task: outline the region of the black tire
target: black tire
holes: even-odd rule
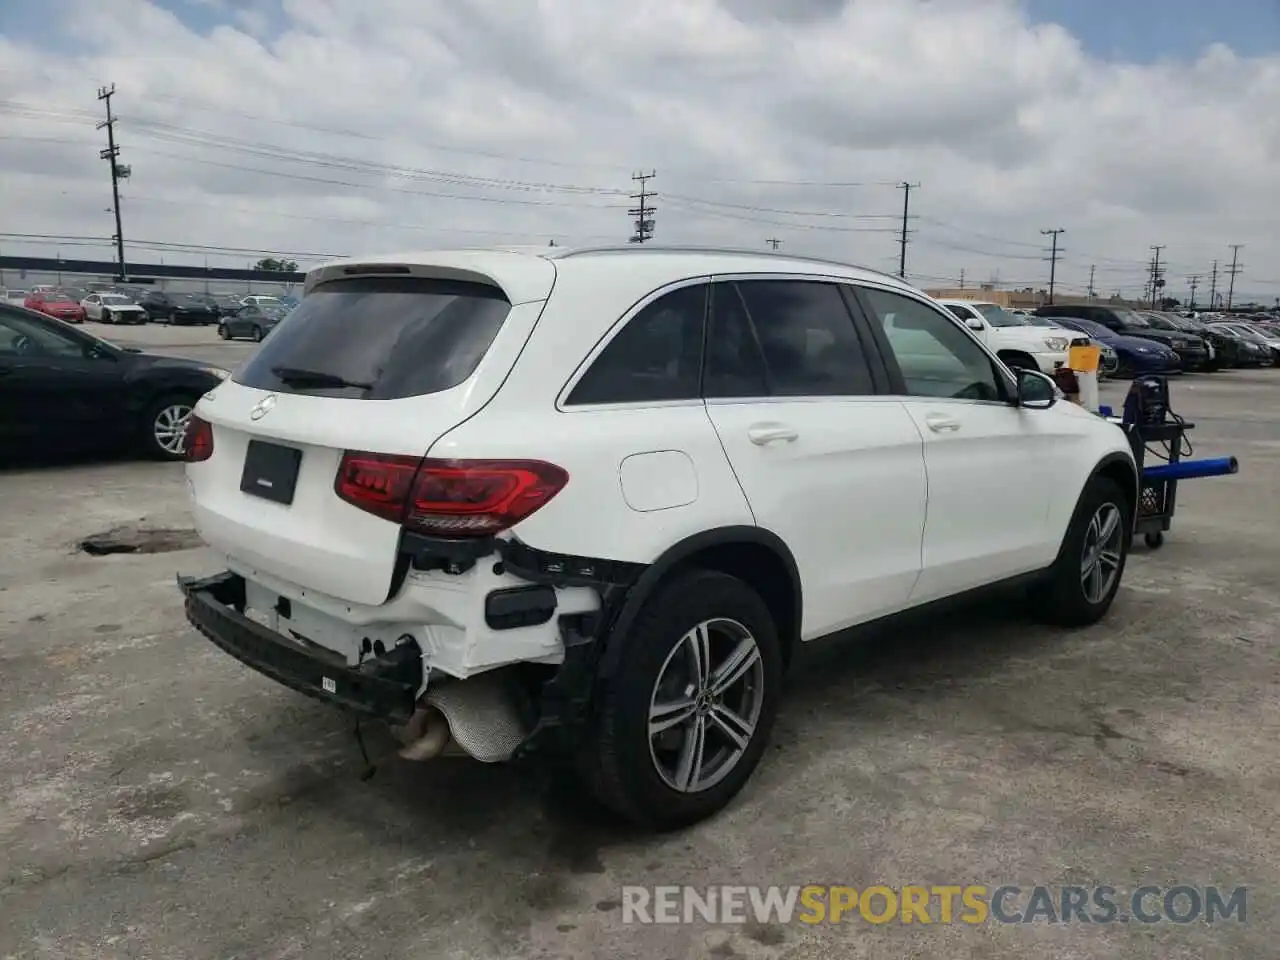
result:
[[[1012,370],[1024,369],[1036,371],[1040,369],[1038,365],[1032,357],[1023,353],[1006,351],[998,354],[1001,360]]]
[[[217,332],[221,339],[226,340],[232,339],[229,327],[223,323],[218,323]]]
[[[256,342],[261,342],[264,338],[264,333],[261,327],[255,324],[252,331],[252,339]]]
[[[1158,549],[1163,546],[1164,541],[1164,537],[1163,533],[1158,531],[1145,534],[1144,541],[1147,547],[1151,549]]]
[[[601,688],[593,727],[578,757],[577,770],[600,802],[634,823],[655,830],[673,829],[699,822],[724,808],[747,782],[764,752],[776,714],[782,675],[782,655],[776,625],[761,597],[741,580],[715,571],[694,570],[678,575],[651,597],[624,638],[619,638],[625,645],[613,680]],[[701,623],[717,619],[744,627],[755,641],[760,669],[751,673],[759,687],[743,685],[759,694],[755,726],[736,762],[715,782],[702,790],[682,792],[666,782],[649,737],[650,708],[664,669],[688,633]],[[722,651],[735,645],[734,638],[719,636],[712,646]],[[729,743],[717,727],[715,744]],[[672,729],[683,740],[688,734]],[[715,727],[708,716],[706,730]]]
[[[139,427],[139,436],[143,450],[150,457],[155,459],[173,461],[182,459],[182,451],[166,447],[158,437],[157,422],[163,412],[177,406],[186,407],[188,414],[198,401],[198,396],[184,393],[170,393],[156,399],[147,408]]]
[[[1034,593],[1034,607],[1042,618],[1057,625],[1069,627],[1087,626],[1100,620],[1110,608],[1122,579],[1133,537],[1133,520],[1132,511],[1122,489],[1116,482],[1105,477],[1095,476],[1087,485],[1079,501],[1064,539],[1059,557],[1051,569],[1046,583]],[[1107,505],[1118,511],[1120,535],[1119,561],[1112,580],[1099,599],[1091,600],[1083,584],[1082,562],[1092,522]]]
[[[107,310],[103,310],[100,314],[100,322],[107,324],[112,324],[115,322],[111,311]]]

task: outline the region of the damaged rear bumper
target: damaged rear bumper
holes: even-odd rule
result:
[[[188,621],[216,646],[255,670],[299,692],[368,717],[404,724],[412,715],[423,678],[422,650],[411,640],[353,667],[321,649],[309,647],[249,619],[245,614],[245,580],[231,571],[202,579],[178,576],[177,583],[185,598],[185,611]]]

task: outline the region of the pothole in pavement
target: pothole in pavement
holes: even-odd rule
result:
[[[118,527],[82,540],[78,545],[80,551],[95,557],[117,554],[149,554],[182,551],[202,546],[203,542],[195,530],[188,528],[151,528],[132,525]]]

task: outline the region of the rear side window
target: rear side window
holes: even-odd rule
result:
[[[573,389],[566,401],[567,405],[656,402],[699,398],[703,332],[706,311],[708,284],[701,283],[677,289],[658,298],[639,311],[608,343]]]
[[[274,331],[234,379],[245,386],[281,392],[377,400],[400,399],[439,392],[462,384],[472,374],[497,335],[512,306],[499,289],[484,284],[420,278],[365,278],[332,281],[315,287]]]
[[[770,392],[764,359],[756,336],[736,285],[727,281],[712,285],[711,308],[706,347],[706,366],[703,387],[706,398],[748,398],[769,396]]]
[[[748,280],[737,284],[763,354],[771,396],[840,396],[873,394],[874,388],[871,373],[848,308],[837,285],[819,281]]]

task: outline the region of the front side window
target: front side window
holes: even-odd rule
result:
[[[565,404],[639,403],[697,399],[700,395],[703,331],[707,307],[708,283],[700,283],[676,289],[659,297],[640,310],[607,344],[569,394]],[[309,296],[297,310],[305,309]]]
[[[955,304],[946,304],[946,309],[962,321],[967,321],[971,319],[980,319],[979,314],[971,307],[967,305]]]
[[[956,322],[919,301],[896,293],[864,287],[860,292],[868,304],[874,321],[881,324],[903,377],[907,394],[913,396],[990,401],[1000,401],[1006,398],[1005,386],[989,357]]]
[[[825,281],[749,280],[736,283],[763,356],[771,396],[855,396],[875,393],[872,376],[851,315],[838,286]]]
[[[78,339],[51,328],[38,320],[5,310],[0,315],[0,355],[12,357],[46,358],[52,357],[84,359],[87,354],[86,345]]]
[[[996,304],[983,304],[977,306],[978,310],[992,327],[1009,327],[1024,326],[1023,321],[1016,315]]]

